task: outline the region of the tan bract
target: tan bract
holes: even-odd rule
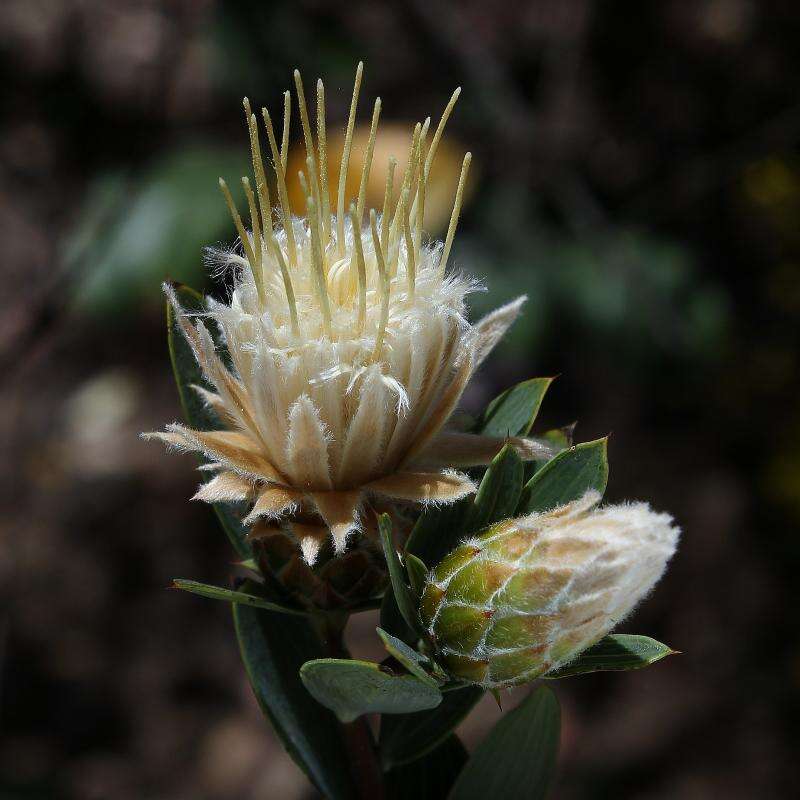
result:
[[[579,500],[552,511],[502,522],[460,546],[444,559],[431,574],[421,601],[421,615],[447,669],[454,675],[490,688],[526,683],[572,660],[622,621],[653,588],[676,549],[679,533],[669,515],[656,513],[642,503],[595,508],[601,497],[596,491],[589,491]]]
[[[376,495],[408,503],[451,502],[475,490],[472,480],[453,468],[488,463],[504,443],[500,439],[442,430],[458,403],[469,378],[519,313],[524,297],[512,302],[472,326],[466,320],[465,296],[473,285],[461,276],[445,273],[471,155],[465,156],[445,243],[428,243],[423,234],[426,185],[439,140],[459,92],[454,93],[429,143],[429,119],[415,127],[409,145],[409,168],[399,177],[390,163],[382,210],[365,210],[364,197],[381,104],[376,100],[357,202],[344,208],[344,190],[362,71],[359,63],[346,133],[337,193],[328,184],[323,85],[317,87],[317,136],[314,142],[299,73],[294,73],[308,168],[299,178],[306,191],[306,218],[294,217],[288,205],[285,170],[290,115],[289,92],[285,96],[284,123],[280,144],[266,108],[262,110],[271,159],[263,159],[257,120],[245,99],[256,187],[242,179],[251,225],[246,229],[224,181],[220,182],[240,238],[237,247],[216,257],[233,272],[233,286],[229,304],[208,300],[206,314],[192,316],[180,308],[173,290],[165,287],[181,327],[212,390],[195,387],[228,430],[196,432],[176,423],[154,436],[174,446],[204,454],[218,474],[201,487],[195,498],[211,502],[253,501],[247,525],[261,518],[290,519],[293,512],[318,514],[319,526],[304,524],[298,537],[306,559],[312,563],[329,529],[338,552],[343,551],[349,533],[360,527],[360,510],[366,497]],[[524,458],[548,455],[545,446],[529,439],[512,439]],[[220,359],[207,321],[212,321],[230,356],[230,369]],[[264,164],[270,162],[279,203],[273,210]]]

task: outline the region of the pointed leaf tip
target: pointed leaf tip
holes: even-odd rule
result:
[[[305,610],[282,605],[268,600],[252,592],[227,589],[187,579],[174,579],[171,589],[179,589],[202,597],[259,608],[291,615],[305,616],[309,613]],[[250,583],[255,589],[258,584]]]
[[[405,581],[405,574],[398,555],[393,543],[391,521],[388,514],[381,514],[378,519],[380,536],[389,573],[392,589],[397,606],[407,625],[414,631],[421,635],[422,631],[417,611],[417,606],[412,597],[411,590]]]
[[[465,529],[461,532],[461,536],[475,532],[491,524],[513,516],[522,492],[524,476],[524,465],[520,457],[512,446],[506,444],[489,466],[472,501],[472,505]]]
[[[579,655],[572,662],[545,676],[549,680],[601,671],[624,671],[640,669],[651,665],[669,656],[681,653],[647,636],[623,634],[614,634],[605,637]]]
[[[423,561],[412,553],[408,552],[405,555],[406,570],[408,575],[411,588],[418,601],[422,594],[427,576],[428,572],[428,568]]]
[[[597,490],[601,495],[605,492],[608,477],[607,438],[600,439],[572,446],[568,449],[561,452],[543,466],[528,482],[524,487],[517,512],[518,515],[547,511],[578,499],[589,490]]]
[[[478,425],[478,431],[485,435],[506,436],[525,436],[530,432],[540,409],[543,399],[554,379],[553,377],[540,377],[524,381],[504,391],[488,405]]]
[[[429,663],[427,658],[419,653],[404,642],[388,633],[378,626],[376,631],[387,651],[391,655],[413,675],[430,686],[438,689],[439,683],[422,667],[423,663]]]

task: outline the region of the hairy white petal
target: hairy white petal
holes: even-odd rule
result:
[[[527,297],[524,295],[499,308],[482,318],[475,326],[476,336],[476,347],[474,368],[477,369],[494,348],[519,315]]]
[[[373,475],[383,449],[386,423],[389,410],[388,391],[380,373],[373,369],[365,375],[360,394],[360,403],[348,428],[338,474],[337,481],[344,486],[355,486],[367,480]]]
[[[218,462],[208,462],[206,463],[200,464],[197,468],[198,471],[205,472],[214,472],[224,470],[224,465]]]
[[[244,434],[233,431],[195,431],[177,423],[173,423],[163,432],[142,434],[142,438],[160,440],[172,447],[184,452],[197,452],[202,454],[213,463],[212,469],[223,467],[246,479],[277,484],[285,483],[284,477],[265,459],[251,440]]]
[[[333,539],[335,551],[339,553],[344,551],[347,539],[350,534],[360,529],[359,513],[362,496],[360,491],[338,491],[334,492],[322,492],[312,493],[311,498],[321,516],[330,529]]]
[[[432,408],[430,414],[416,434],[413,443],[400,463],[407,463],[416,457],[428,447],[431,441],[454,412],[469,379],[472,373],[472,353],[467,351],[456,372],[451,378],[448,386],[443,389]]]
[[[325,526],[319,525],[312,525],[293,522],[289,526],[299,544],[302,555],[304,560],[309,566],[313,566],[317,559],[321,548],[325,541],[330,535],[329,529]]]
[[[467,475],[453,471],[447,471],[436,473],[412,472],[397,472],[389,476],[370,482],[365,488],[391,498],[425,504],[447,503],[452,502],[476,491],[476,485]]]
[[[325,428],[320,417],[318,409],[307,395],[302,395],[293,405],[289,413],[289,432],[287,444],[287,456],[293,480],[296,485],[305,489],[331,489],[332,485],[328,456],[328,443]]]
[[[251,497],[254,488],[253,483],[232,472],[223,472],[200,486],[197,492],[192,499],[213,503],[222,502],[236,502],[245,501]]]
[[[295,510],[299,507],[302,496],[299,492],[283,487],[267,486],[259,495],[251,511],[243,521],[245,525],[250,525],[260,518],[276,519]]]

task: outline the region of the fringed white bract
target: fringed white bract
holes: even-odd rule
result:
[[[448,668],[454,674],[491,688],[525,683],[568,662],[619,624],[654,587],[675,551],[680,533],[669,515],[652,511],[644,502],[596,508],[601,496],[592,490],[577,501],[549,512],[507,521],[464,543],[441,562],[431,575],[423,595],[421,614]]]
[[[522,301],[509,305],[483,325],[471,326],[466,319],[465,296],[474,285],[463,277],[445,272],[471,156],[465,156],[445,245],[426,242],[423,232],[425,192],[437,146],[458,92],[453,95],[432,138],[427,142],[428,124],[416,126],[411,139],[408,167],[394,190],[394,163],[390,167],[382,212],[365,209],[365,191],[381,104],[376,101],[357,202],[344,209],[344,177],[347,172],[362,70],[359,63],[336,196],[327,182],[325,108],[317,108],[317,142],[312,132],[300,75],[294,73],[307,160],[299,179],[306,195],[306,217],[292,216],[285,184],[287,117],[280,146],[268,111],[261,109],[268,144],[262,152],[259,120],[244,100],[255,180],[241,179],[247,206],[244,222],[224,181],[219,181],[240,241],[236,248],[216,254],[221,266],[232,271],[233,287],[229,304],[208,300],[207,313],[197,320],[184,313],[169,286],[166,292],[204,374],[216,391],[197,389],[230,430],[219,432],[192,431],[176,424],[158,436],[173,445],[205,453],[228,478],[196,495],[210,500],[252,483],[254,507],[246,522],[263,517],[275,519],[299,508],[316,513],[331,531],[337,551],[343,550],[349,533],[359,527],[359,511],[370,492],[408,502],[449,502],[475,490],[467,476],[453,472],[447,440],[439,436],[475,367],[513,322]],[[471,463],[488,463],[504,442],[483,439]],[[219,359],[207,323],[217,328],[233,363],[230,369]],[[310,540],[302,550],[312,562],[319,544]],[[467,466],[461,456],[471,448],[459,442],[457,464]],[[534,444],[517,442],[528,457]],[[324,88],[318,84],[317,102],[324,105]]]

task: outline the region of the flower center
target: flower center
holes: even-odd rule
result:
[[[430,118],[414,126],[405,169],[396,192],[395,188],[396,159],[389,160],[382,210],[364,208],[381,108],[380,97],[375,101],[357,197],[345,210],[345,186],[348,173],[363,66],[358,63],[339,170],[335,214],[330,207],[324,86],[317,81],[316,142],[312,130],[300,72],[294,73],[299,113],[306,153],[305,168],[298,173],[305,200],[306,218],[293,217],[287,189],[287,166],[291,108],[290,92],[284,93],[284,115],[280,146],[269,112],[262,107],[278,201],[274,213],[259,136],[258,122],[246,97],[244,104],[250,139],[255,189],[247,177],[241,178],[250,218],[250,230],[246,229],[226,182],[220,177],[220,185],[238,233],[255,294],[256,313],[268,313],[274,322],[286,318],[294,342],[321,337],[331,341],[369,336],[372,341],[371,361],[379,362],[384,354],[390,312],[399,303],[412,309],[425,285],[441,286],[458,221],[471,154],[465,154],[445,241],[441,250],[423,243],[426,189],[439,142],[461,89],[454,91],[428,144]]]

